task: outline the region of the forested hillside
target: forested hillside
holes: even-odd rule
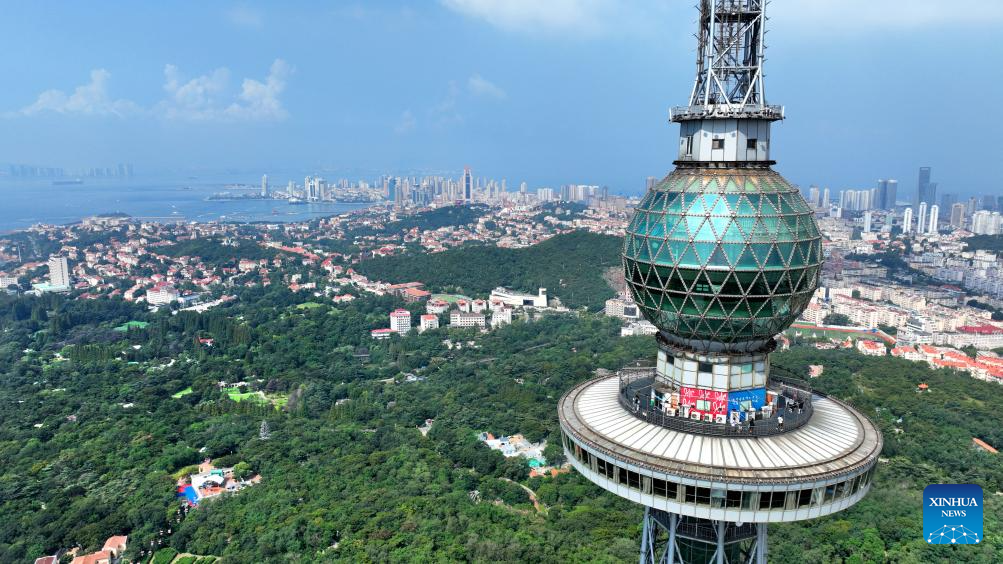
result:
[[[476,432],[523,433],[531,440],[549,439],[547,457],[558,462],[556,402],[563,392],[601,368],[614,369],[638,358],[654,357],[652,338],[619,338],[617,322],[598,316],[554,315],[532,323],[519,322],[485,335],[445,329],[378,343],[367,338],[369,329],[386,325],[386,312],[401,304],[388,297],[366,297],[338,306],[277,287],[242,291],[235,304],[203,314],[151,314],[122,302],[0,297],[0,562],[20,562],[78,544],[91,551],[112,534],[129,534],[132,552],[158,538],[180,552],[220,556],[226,562],[528,561],[533,562],[629,561],[636,558],[641,509],[591,485],[574,473],[528,480],[525,462],[505,458],[476,441]],[[877,421],[885,435],[885,450],[872,494],[854,508],[829,518],[771,527],[771,562],[995,562],[1003,549],[1000,533],[1003,461],[971,446],[972,436],[1002,446],[1000,387],[898,359],[865,357],[850,351],[823,351],[796,346],[774,357],[777,364],[802,373],[809,363],[827,366],[816,386],[850,401]],[[922,540],[921,492],[928,483],[980,483],[986,491],[986,542],[978,547],[927,546]],[[244,462],[263,477],[259,485],[203,503],[176,524],[175,475],[208,455],[224,465]],[[260,393],[268,401],[235,403],[219,386],[220,379]],[[145,329],[112,331],[129,319],[149,322]],[[538,511],[520,486],[509,479],[533,489],[542,505]],[[443,339],[474,344],[450,350]],[[267,421],[271,436],[261,439],[260,422]],[[416,427],[434,418],[426,437]],[[928,382],[931,392],[916,393],[918,382]]]
[[[485,295],[498,286],[534,293],[541,287],[547,288],[549,294],[560,298],[564,304],[572,308],[587,307],[597,311],[614,292],[602,277],[603,271],[618,264],[623,242],[620,238],[580,231],[554,237],[537,245],[521,249],[508,249],[491,246],[468,246],[434,254],[412,254],[372,259],[359,264],[356,269],[372,279],[396,282],[421,281],[432,289],[479,295]]]

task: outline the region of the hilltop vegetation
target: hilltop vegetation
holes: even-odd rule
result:
[[[623,242],[620,238],[580,231],[570,233],[556,236],[535,246],[521,249],[508,249],[491,246],[467,246],[435,254],[411,254],[379,258],[360,263],[356,269],[372,279],[396,282],[421,281],[434,290],[477,295],[485,295],[498,286],[534,293],[541,287],[547,288],[550,295],[559,297],[570,308],[586,307],[597,311],[614,292],[601,275],[607,269],[618,264]]]
[[[1003,235],[976,235],[962,240],[967,244],[967,250],[971,251],[984,250],[992,252],[998,252],[1003,251]]]
[[[163,247],[158,251],[163,254],[174,257],[188,256],[197,257],[210,264],[232,264],[242,259],[255,260],[274,258],[278,251],[274,249],[263,247],[251,241],[236,240],[233,244],[224,244],[221,240],[211,239],[198,239],[179,242],[173,245]]]
[[[490,209],[485,205],[466,205],[464,206],[447,206],[417,213],[387,224],[379,233],[388,234],[404,232],[417,228],[426,231],[434,230],[446,227],[466,226],[476,223],[479,218],[485,215]]]
[[[235,304],[205,313],[155,314],[122,302],[0,296],[0,516],[0,562],[24,561],[76,545],[93,551],[111,534],[129,534],[133,552],[170,527],[164,543],[180,553],[217,555],[225,562],[331,561],[358,562],[417,561],[628,561],[636,557],[642,508],[600,490],[573,472],[552,479],[528,478],[525,462],[506,458],[476,442],[476,432],[523,433],[532,441],[548,440],[547,459],[560,463],[556,403],[563,392],[601,368],[614,369],[656,352],[652,338],[619,338],[617,321],[593,315],[554,315],[530,324],[519,322],[486,335],[445,329],[375,343],[367,331],[386,324],[386,311],[404,305],[390,297],[366,297],[338,306],[278,287],[242,289]],[[849,401],[875,420],[885,435],[885,448],[872,494],[847,512],[807,522],[771,526],[770,562],[992,562],[1001,551],[1003,460],[971,447],[972,436],[1003,447],[1003,396],[996,385],[899,359],[865,357],[853,351],[823,351],[797,346],[774,356],[776,365],[804,374],[808,364],[825,364],[825,373],[812,384]],[[927,546],[922,540],[922,489],[930,483],[975,483],[985,488],[986,542],[978,547]],[[264,477],[259,485],[203,504],[179,524],[173,523],[175,474],[208,455],[222,465],[243,464]],[[284,403],[232,401],[228,388],[238,381],[244,391],[288,398]],[[150,324],[124,333],[109,331],[130,319]],[[538,513],[519,484],[530,487],[546,509]],[[446,338],[476,344],[449,350],[442,341]],[[435,420],[427,437],[416,429],[429,417]],[[272,434],[263,441],[258,429],[267,420]],[[404,373],[418,374],[423,381],[405,383]],[[931,392],[916,393],[919,382],[929,383]],[[214,339],[212,348],[199,343],[202,336]]]

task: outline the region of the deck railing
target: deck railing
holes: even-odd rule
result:
[[[783,374],[783,370],[773,366],[767,388],[780,396],[774,411],[770,416],[733,424],[702,421],[671,415],[651,404],[652,387],[655,383],[655,368],[627,368],[619,371],[619,403],[635,416],[650,423],[681,432],[713,436],[742,437],[758,437],[776,435],[796,429],[808,422],[813,413],[811,386],[805,381]]]

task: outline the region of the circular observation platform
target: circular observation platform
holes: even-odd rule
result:
[[[739,523],[787,522],[809,519],[841,511],[859,501],[869,490],[883,437],[871,421],[841,401],[814,392],[808,417],[795,427],[767,434],[698,433],[645,419],[629,402],[623,402],[621,376],[610,374],[582,383],[569,391],[558,402],[565,454],[578,471],[597,485],[624,498],[658,510],[690,517]]]

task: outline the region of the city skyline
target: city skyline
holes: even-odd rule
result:
[[[646,3],[614,10],[608,2],[561,1],[534,8],[531,3],[447,0],[415,8],[391,2],[374,7],[341,3],[325,9],[294,3],[281,11],[261,4],[144,6],[127,12],[101,3],[48,13],[23,5],[0,28],[23,56],[0,62],[4,73],[18,77],[0,96],[0,112],[8,135],[0,137],[0,162],[83,169],[99,164],[134,163],[138,171],[233,169],[259,174],[280,168],[410,171],[454,169],[464,162],[487,174],[545,187],[576,181],[606,185],[616,192],[641,194],[646,176],[662,177],[672,166],[673,130],[665,121],[668,108],[686,102],[676,94],[691,88],[692,62],[665,54],[691,48],[688,34],[667,36],[647,20],[693,19],[688,7]],[[769,100],[787,104],[788,116],[776,146],[786,157],[777,167],[796,184],[866,189],[878,178],[898,178],[900,198],[909,198],[920,165],[937,169],[938,191],[968,196],[988,190],[980,170],[962,165],[972,156],[936,141],[949,133],[931,115],[962,92],[951,78],[979,64],[961,52],[1000,52],[987,36],[966,30],[1000,22],[1003,10],[970,3],[948,9],[931,2],[910,4],[911,11],[893,18],[891,8],[863,9],[849,22],[809,34],[806,23],[838,20],[849,12],[827,1],[797,10],[777,10],[768,54]],[[829,74],[823,80],[803,81],[798,72],[810,59],[823,61]],[[986,159],[1003,148],[991,138],[974,150]],[[849,107],[837,120],[826,117],[828,109]],[[191,40],[179,43],[173,30],[180,27]],[[839,160],[824,148],[840,147]]]

